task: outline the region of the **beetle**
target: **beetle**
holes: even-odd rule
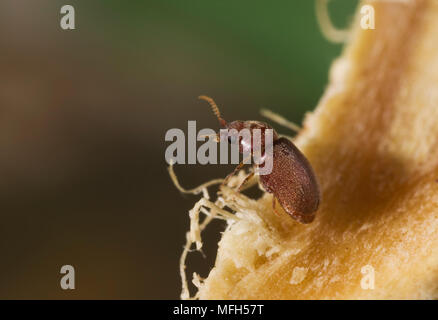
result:
[[[222,128],[239,130],[244,129],[249,129],[252,137],[253,129],[272,129],[273,131],[273,167],[271,173],[263,175],[259,175],[259,182],[266,191],[273,194],[273,208],[275,213],[275,201],[277,200],[286,213],[299,222],[305,224],[311,223],[314,219],[320,203],[321,196],[318,182],[314,171],[309,162],[299,149],[288,139],[284,137],[280,137],[269,125],[263,122],[255,121],[245,121],[237,120],[230,122],[225,121],[221,116],[219,109],[213,99],[207,96],[202,95],[197,98],[207,101],[210,105]],[[234,174],[244,166],[243,160],[236,168],[236,169],[225,178],[224,183]],[[238,190],[255,174],[252,171],[243,181]],[[243,154],[243,149],[248,146],[243,146],[241,140],[239,140],[239,152]],[[229,143],[235,143],[238,141],[229,139]],[[251,144],[251,153],[253,153],[253,147]],[[262,149],[264,148],[263,141],[262,142]]]

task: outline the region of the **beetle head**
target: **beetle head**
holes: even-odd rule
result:
[[[238,120],[227,123],[221,116],[219,109],[213,99],[207,96],[199,96],[199,99],[207,101],[210,105],[222,128],[228,129],[227,139],[230,144],[239,144],[239,152],[248,154],[249,153],[254,154],[255,151],[263,152],[265,148],[265,130],[270,128],[273,132],[273,140],[279,139],[277,134],[267,123],[256,121],[244,121]],[[254,142],[254,134],[255,130],[260,130],[260,141]],[[225,137],[220,136],[220,140]]]

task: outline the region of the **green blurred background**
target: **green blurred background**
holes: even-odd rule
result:
[[[178,269],[178,261],[189,225],[188,211],[199,197],[181,195],[173,186],[167,174],[164,152],[168,144],[164,140],[165,132],[172,127],[187,130],[187,120],[197,120],[198,128],[217,128],[217,121],[205,103],[196,99],[199,94],[210,95],[215,99],[226,119],[262,120],[258,109],[269,108],[300,124],[305,112],[315,107],[327,82],[329,66],[342,48],[325,40],[318,28],[313,0],[268,1],[229,0],[103,1],[30,1],[2,0],[0,4],[0,198],[2,219],[0,225],[0,298],[113,299],[178,299],[181,287]],[[175,168],[183,186],[192,187],[209,179],[225,176],[234,167],[216,165],[198,166],[180,165]],[[198,252],[189,257],[188,274],[196,271],[205,277],[215,258],[216,243],[225,225],[216,222],[206,234],[205,259]],[[329,7],[336,26],[345,27],[351,20],[357,1],[335,0]],[[69,263],[76,268],[76,290],[65,291],[60,288],[60,267]],[[76,30],[64,31],[59,26],[61,5],[72,4],[76,12]],[[291,134],[277,126],[279,132]]]

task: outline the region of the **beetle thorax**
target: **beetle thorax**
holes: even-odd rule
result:
[[[235,143],[239,140],[239,153],[249,153],[253,154],[255,150],[256,151],[261,151],[262,152],[265,148],[265,130],[268,129],[272,130],[273,140],[279,139],[277,133],[272,128],[272,127],[265,123],[257,121],[245,121],[237,120],[227,124],[227,128],[230,132],[228,141],[231,143]],[[257,136],[255,131],[258,131],[258,136],[260,140],[257,144],[255,141]]]

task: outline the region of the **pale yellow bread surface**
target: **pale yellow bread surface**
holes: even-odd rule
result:
[[[322,202],[315,221],[308,225],[299,224],[280,210],[280,217],[273,214],[270,193],[257,200],[224,195],[225,200],[239,203],[239,215],[247,217],[229,225],[220,242],[215,266],[199,289],[200,299],[349,299],[438,298],[438,1],[370,1],[375,9],[376,30],[362,30],[357,23],[341,57],[333,64],[327,89],[315,111],[306,117],[303,129],[294,142],[309,159],[319,179],[322,193]],[[362,268],[369,265],[375,270],[375,290],[362,289]]]

